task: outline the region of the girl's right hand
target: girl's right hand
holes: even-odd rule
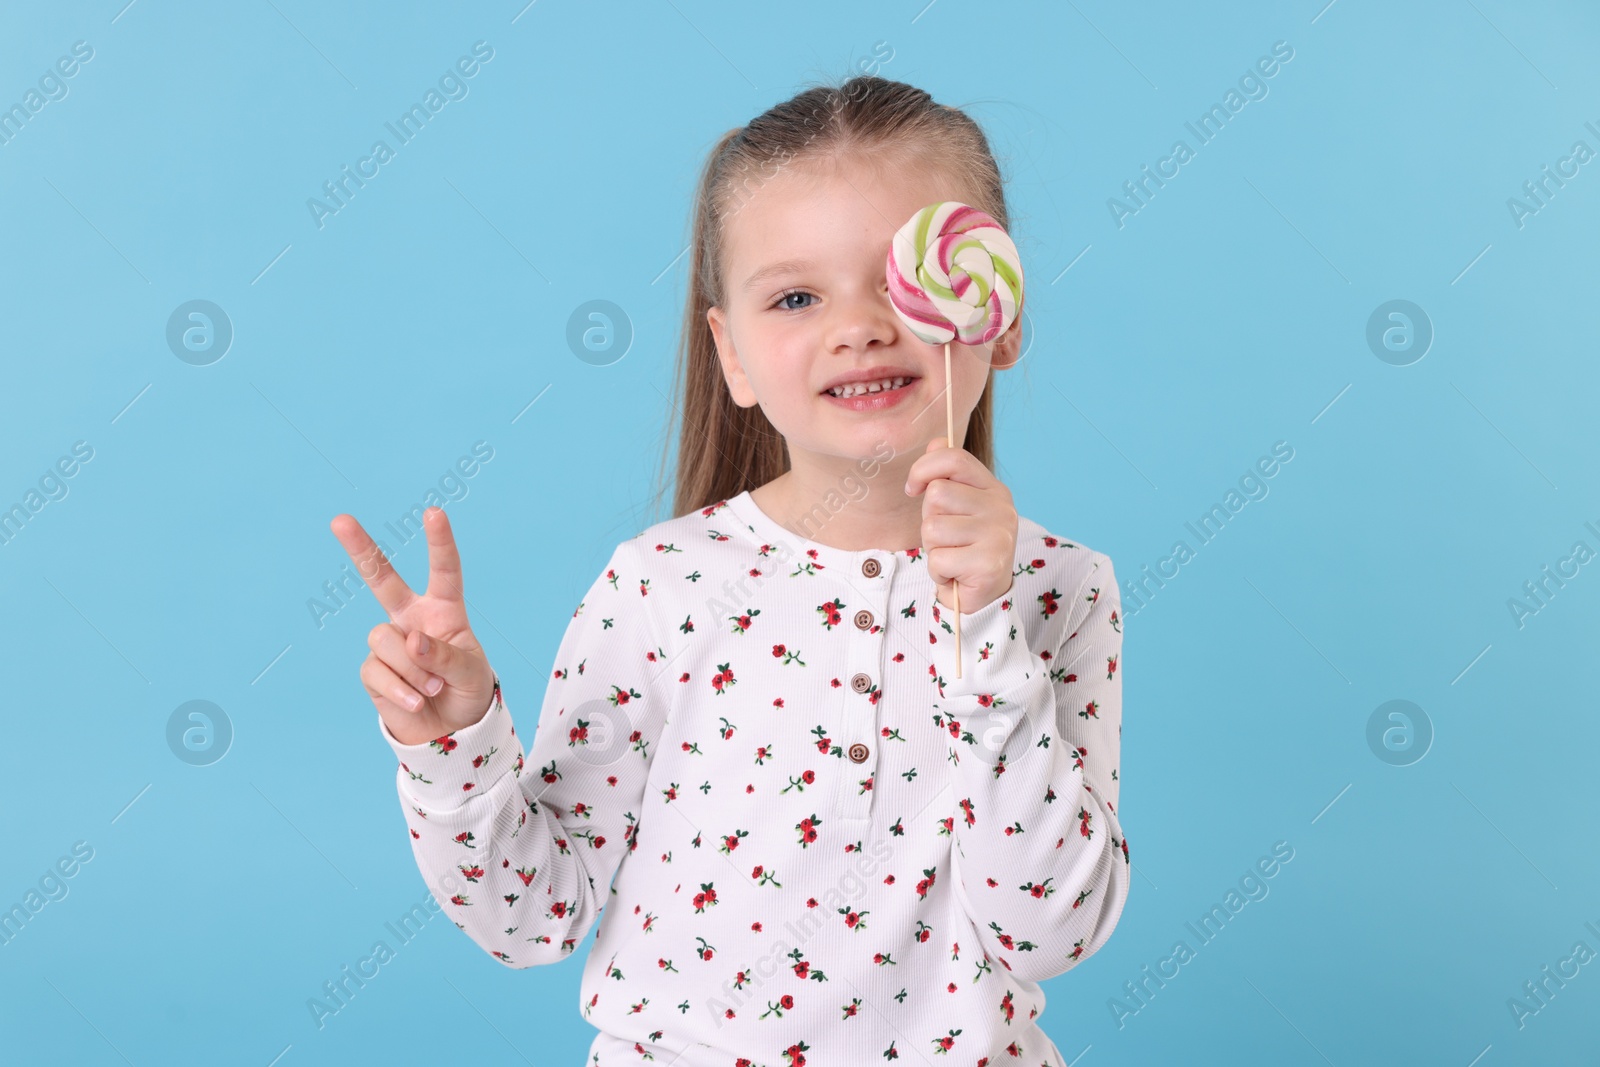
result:
[[[367,636],[370,652],[360,669],[361,680],[390,733],[403,744],[421,744],[477,722],[488,712],[495,676],[468,623],[462,589],[460,559],[444,509],[430,506],[422,515],[429,554],[429,579],[426,595],[418,596],[408,586],[357,520],[347,514],[336,515],[329,525],[390,619],[374,627]]]

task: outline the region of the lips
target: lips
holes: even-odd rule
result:
[[[827,393],[831,390],[846,384],[869,383],[898,378],[915,379],[921,377],[913,368],[897,365],[876,365],[866,367],[856,368],[836,376],[825,383],[820,392]]]
[[[906,387],[916,380],[915,376],[899,375],[864,381],[849,382],[824,390],[825,394],[836,398],[845,399],[861,396],[869,396]]]
[[[896,388],[881,389],[839,397],[827,392],[820,394],[820,398],[830,406],[843,411],[866,415],[876,415],[896,410],[909,403],[918,393],[919,377],[896,379],[905,383]]]

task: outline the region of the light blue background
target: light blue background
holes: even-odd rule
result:
[[[1025,369],[999,376],[998,471],[1030,518],[1110,555],[1126,581],[1156,564],[1277,440],[1295,457],[1137,613],[1127,598],[1122,812],[1137,876],[1121,925],[1101,953],[1048,984],[1044,1029],[1077,1063],[1591,1064],[1600,1030],[1600,963],[1590,963],[1519,1030],[1506,1002],[1600,927],[1595,704],[1600,564],[1589,563],[1519,629],[1506,603],[1581,540],[1600,551],[1595,405],[1600,162],[1591,162],[1519,229],[1506,202],[1581,139],[1600,151],[1600,16],[1591,4],[1473,0],[1420,4],[1031,4],[996,13],[960,3],[377,3],[111,1],[8,6],[0,18],[0,106],[16,101],[78,39],[95,55],[0,153],[0,341],[4,357],[0,505],[10,507],[79,439],[95,455],[0,553],[6,679],[0,906],[9,906],[80,839],[95,855],[0,953],[0,1041],[17,1062],[100,1064],[580,1063],[593,1033],[577,1012],[579,962],[509,972],[438,917],[320,1031],[305,1004],[426,894],[405,839],[388,752],[356,673],[380,609],[367,594],[317,627],[306,605],[346,562],[327,520],[348,510],[373,529],[407,511],[476,440],[495,453],[450,505],[479,628],[517,714],[533,711],[570,611],[615,544],[650,523],[685,277],[689,194],[718,135],[816,80],[892,51],[881,72],[970,110],[1004,157],[1034,334]],[[495,58],[321,230],[305,204],[480,39]],[[1295,57],[1120,230],[1107,205],[1278,42]],[[1159,958],[1279,840],[1295,858],[1121,1029],[1106,1004]],[[1422,306],[1437,335],[1420,362],[1393,367],[1366,347],[1367,316],[1397,297]],[[166,346],[167,317],[192,298],[224,307],[236,336],[219,363],[191,367]],[[166,720],[192,698],[218,703],[236,732],[225,759],[193,768],[168,750]],[[620,304],[635,333],[625,359],[593,367],[566,346],[568,315],[592,298]],[[1419,704],[1436,734],[1421,762],[1391,767],[1367,746],[1368,716],[1391,698]],[[408,579],[426,573],[420,541],[395,554]]]

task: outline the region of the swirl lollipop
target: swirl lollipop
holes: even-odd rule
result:
[[[915,335],[928,344],[944,344],[948,443],[954,448],[950,341],[972,346],[989,343],[1004,334],[1016,317],[1023,295],[1023,274],[1016,246],[1004,229],[989,214],[958,201],[941,201],[922,208],[899,229],[892,240],[886,266],[889,295],[895,312]],[[962,677],[959,583],[952,589],[955,615],[956,678]]]

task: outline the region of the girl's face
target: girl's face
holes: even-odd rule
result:
[[[945,175],[914,165],[868,166],[849,156],[830,166],[785,168],[742,201],[726,224],[724,256],[725,304],[707,312],[721,366],[733,400],[742,408],[757,404],[787,442],[792,465],[828,469],[871,456],[882,458],[885,443],[907,468],[933,438],[946,434],[943,346],[921,342],[898,318],[887,295],[886,262],[893,234],[920,209],[939,200],[973,201]],[[990,371],[1016,362],[1020,335],[1019,319],[996,341],[980,346],[950,344],[956,444],[963,442],[967,421]],[[911,378],[906,386],[849,400],[832,397],[827,388],[840,380]]]

